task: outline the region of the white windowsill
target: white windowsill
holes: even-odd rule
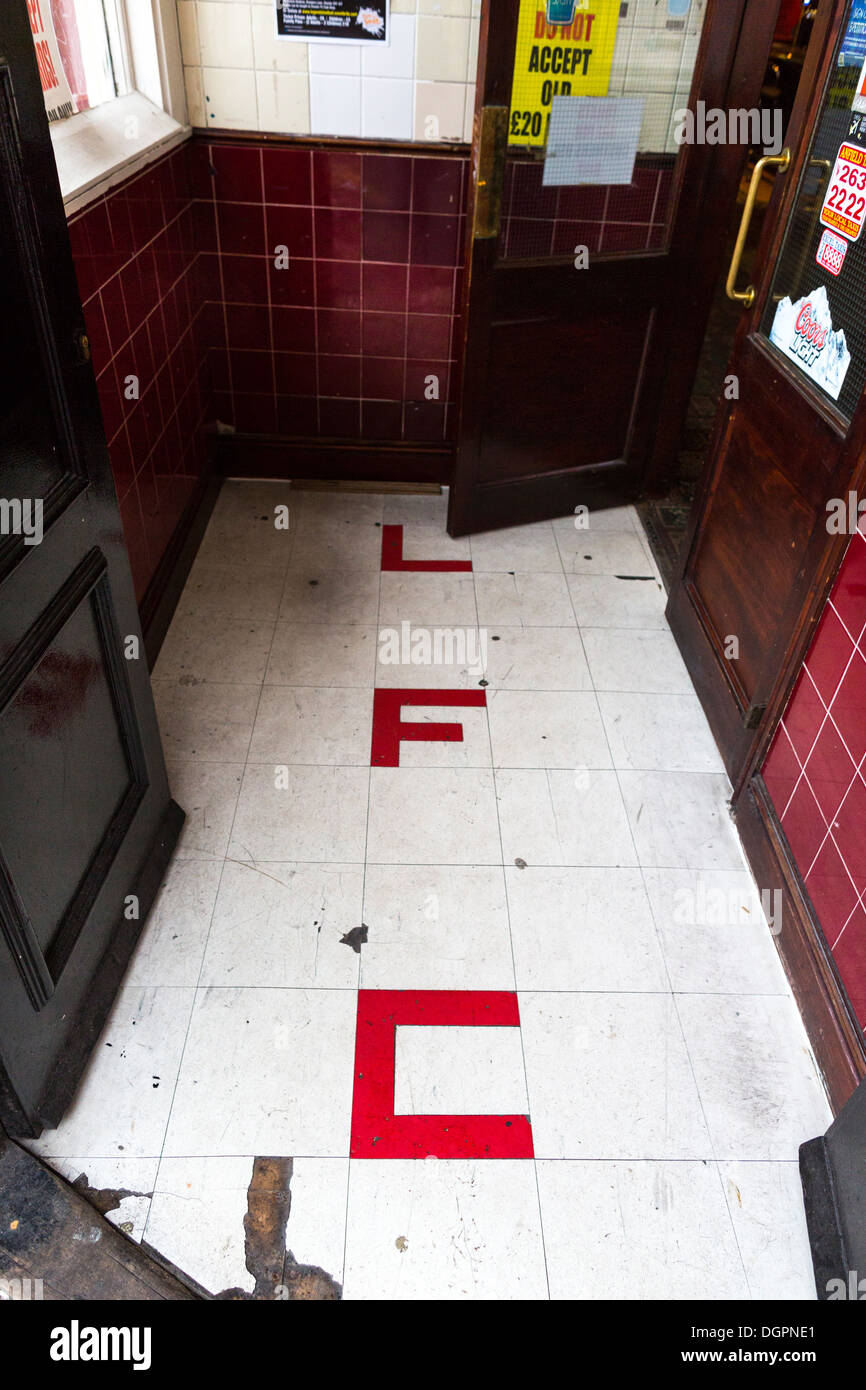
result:
[[[66,214],[70,215],[183,141],[190,134],[190,127],[181,124],[142,95],[136,92],[51,125],[51,134]]]

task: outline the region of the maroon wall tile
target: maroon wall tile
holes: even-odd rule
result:
[[[413,161],[410,156],[398,157],[387,155],[364,155],[363,163],[362,206],[366,210],[409,211],[412,206]]]
[[[262,203],[262,151],[258,146],[214,145],[210,147],[210,164],[213,171],[213,196],[219,204],[231,202]]]
[[[312,156],[310,151],[266,148],[262,151],[264,200],[268,204],[295,204],[310,207],[312,196]]]
[[[410,236],[412,220],[408,212],[397,212],[371,211],[365,212],[363,230],[363,256],[365,261],[397,263],[405,264],[409,259]]]
[[[363,276],[362,281],[363,305],[365,311],[381,311],[400,314],[405,312],[407,305],[407,268],[404,264],[366,263],[362,267]]]
[[[315,206],[314,213],[315,250],[316,257],[351,261],[360,259],[361,251],[362,220],[360,212],[350,209]]]
[[[357,208],[361,207],[362,156],[350,151],[332,150],[313,152],[313,197],[315,207],[332,208]]]
[[[851,540],[845,559],[762,772],[765,783],[859,1021],[866,1028],[866,646],[862,640],[866,624],[866,539],[858,532]]]
[[[333,261],[319,258],[315,265],[315,279],[316,303],[319,308],[360,309],[362,302],[362,265],[356,261]]]
[[[139,597],[143,594],[205,464],[203,425],[216,417],[243,430],[341,438],[441,441],[454,426],[457,411],[448,407],[456,375],[451,363],[468,161],[427,155],[276,148],[265,142],[238,143],[195,138],[72,219],[70,233],[116,484],[120,496]],[[129,374],[140,378],[139,400],[125,400],[122,383]],[[424,399],[429,374],[440,377],[440,400]],[[289,268],[273,265],[276,245],[289,248]]]
[[[187,144],[110,192],[71,220],[70,237],[88,330],[112,469],[138,598],[142,598],[204,467],[202,428],[212,413],[207,340],[200,323],[202,312],[200,256],[212,260],[211,272],[219,269],[216,256],[200,250],[207,243],[208,213],[197,214],[192,193],[210,188],[209,166],[194,144]],[[136,378],[138,396],[130,387]]]

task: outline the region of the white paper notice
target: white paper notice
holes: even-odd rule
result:
[[[626,185],[632,182],[636,154],[643,116],[644,98],[553,96],[543,180],[545,186],[587,184]]]

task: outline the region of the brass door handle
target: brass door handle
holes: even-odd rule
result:
[[[743,291],[737,291],[735,287],[760,183],[764,170],[770,167],[777,167],[781,173],[787,171],[791,162],[791,150],[785,147],[779,156],[765,156],[758,160],[753,171],[726,283],[726,294],[732,300],[741,302],[745,308],[751,308],[756,298],[756,290],[751,284]]]

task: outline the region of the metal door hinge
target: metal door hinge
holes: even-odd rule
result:
[[[74,337],[74,356],[76,365],[83,365],[91,361],[91,349],[89,337],[84,330],[79,330]]]
[[[744,725],[745,729],[749,730],[758,729],[766,709],[766,705],[753,704],[747,710],[744,717]]]

